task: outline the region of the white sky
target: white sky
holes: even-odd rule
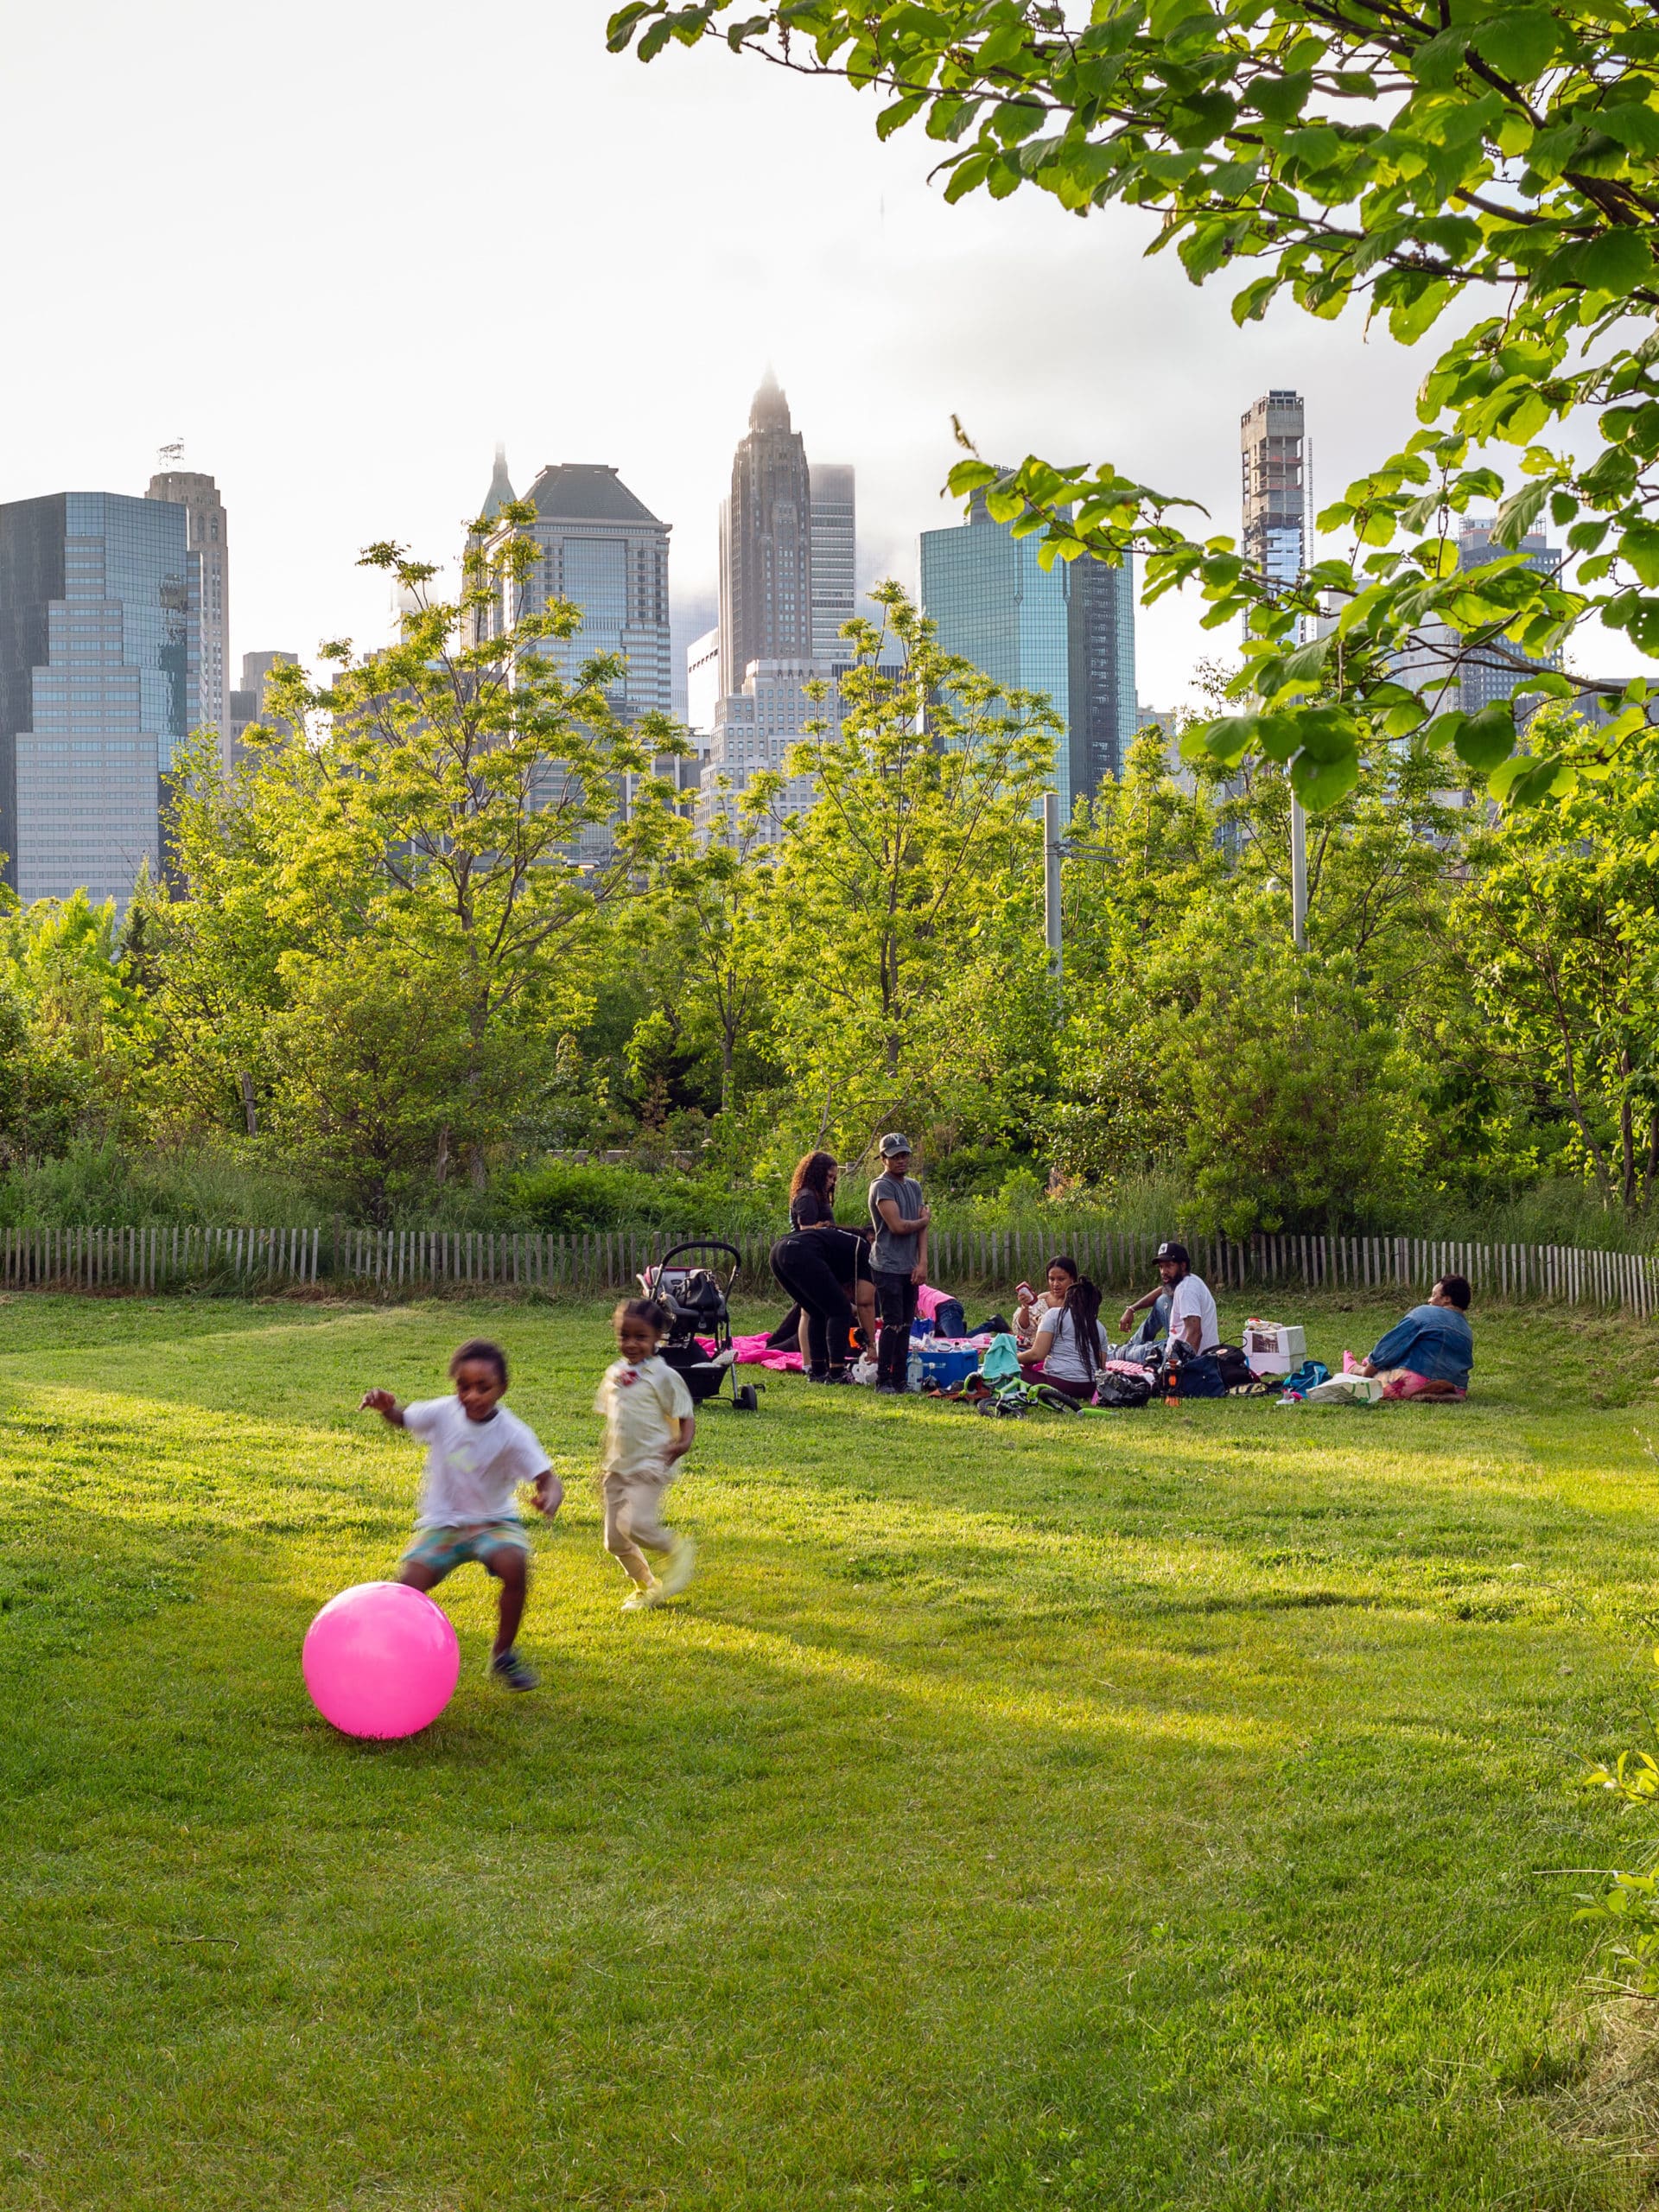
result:
[[[86,0],[74,9],[16,10],[7,24],[8,124],[0,148],[6,202],[10,339],[0,370],[0,499],[67,489],[143,490],[162,442],[183,437],[186,465],[215,474],[231,512],[232,649],[313,649],[327,635],[378,643],[388,625],[385,582],[353,566],[360,546],[385,535],[446,559],[484,495],[499,436],[520,490],[544,461],[607,461],[674,530],[670,568],[677,628],[712,615],[717,507],[760,372],[773,361],[813,457],[857,465],[861,569],[915,583],[917,532],[957,519],[940,498],[956,410],[991,458],[1110,459],[1130,475],[1204,500],[1217,530],[1237,532],[1239,414],[1270,384],[1306,395],[1319,502],[1408,435],[1424,356],[1282,307],[1268,325],[1235,331],[1223,288],[1192,289],[1172,256],[1143,259],[1150,224],[1130,210],[1071,219],[1045,194],[948,208],[925,175],[933,145],[917,130],[878,145],[873,99],[709,50],[668,53],[649,67],[604,52],[605,0],[501,0],[479,12],[422,0],[292,0],[280,10],[197,0]],[[1225,649],[1168,603],[1140,617],[1139,696],[1154,705],[1183,698],[1194,657]]]

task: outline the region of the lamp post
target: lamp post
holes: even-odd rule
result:
[[[1306,811],[1293,789],[1290,804],[1291,874],[1294,944],[1298,951],[1305,950],[1307,899]]]
[[[1043,794],[1045,928],[1050,978],[1058,995],[1062,984],[1063,969],[1061,883],[1062,845],[1060,842],[1058,793],[1050,791]]]

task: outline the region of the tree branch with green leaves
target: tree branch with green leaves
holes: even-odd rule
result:
[[[1236,320],[1259,320],[1281,296],[1322,319],[1358,302],[1412,346],[1484,298],[1491,310],[1450,337],[1422,381],[1417,431],[1319,518],[1321,530],[1354,532],[1352,555],[1317,563],[1294,589],[1255,569],[1230,537],[1191,537],[1169,518],[1179,503],[1104,464],[1059,468],[1033,456],[1002,476],[974,456],[951,472],[957,494],[984,491],[995,518],[1041,538],[1040,558],[1142,558],[1148,600],[1182,586],[1200,591],[1211,627],[1243,620],[1250,637],[1235,715],[1219,717],[1190,741],[1226,766],[1254,752],[1285,763],[1310,807],[1334,804],[1352,785],[1367,734],[1450,750],[1509,804],[1533,803],[1565,789],[1574,766],[1529,756],[1507,702],[1471,715],[1433,710],[1446,675],[1405,681],[1400,664],[1452,666],[1473,653],[1521,656],[1531,690],[1560,698],[1593,689],[1617,703],[1598,757],[1649,742],[1647,680],[1568,679],[1548,663],[1592,622],[1659,652],[1659,276],[1649,237],[1659,196],[1659,16],[1626,0],[1098,0],[1084,12],[1039,0],[787,1],[758,12],[734,0],[632,0],[611,16],[609,44],[643,57],[712,38],[792,72],[836,77],[876,100],[883,139],[917,124],[937,146],[946,199],[1039,189],[1079,218],[1124,202],[1156,225],[1147,251],[1175,251],[1193,283],[1233,281]],[[1459,569],[1447,525],[1477,502],[1496,502],[1497,557],[1475,573]],[[1565,532],[1573,575],[1534,571],[1520,541],[1544,517]],[[1333,609],[1331,635],[1298,639]]]

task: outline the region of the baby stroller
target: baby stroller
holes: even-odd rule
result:
[[[669,1326],[658,1347],[661,1357],[682,1376],[695,1405],[717,1396],[729,1374],[733,1380],[733,1410],[756,1411],[759,1402],[756,1385],[736,1382],[728,1297],[741,1265],[741,1254],[732,1245],[715,1240],[694,1240],[678,1244],[638,1276],[644,1294],[657,1299],[670,1315]],[[696,1264],[674,1264],[686,1255],[726,1255],[730,1269]],[[698,1339],[712,1339],[715,1348],[712,1357]]]

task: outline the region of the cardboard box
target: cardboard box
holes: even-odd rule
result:
[[[1305,1330],[1300,1325],[1287,1326],[1258,1322],[1249,1324],[1243,1333],[1242,1346],[1252,1373],[1263,1376],[1280,1376],[1291,1373],[1301,1366],[1306,1358]]]

